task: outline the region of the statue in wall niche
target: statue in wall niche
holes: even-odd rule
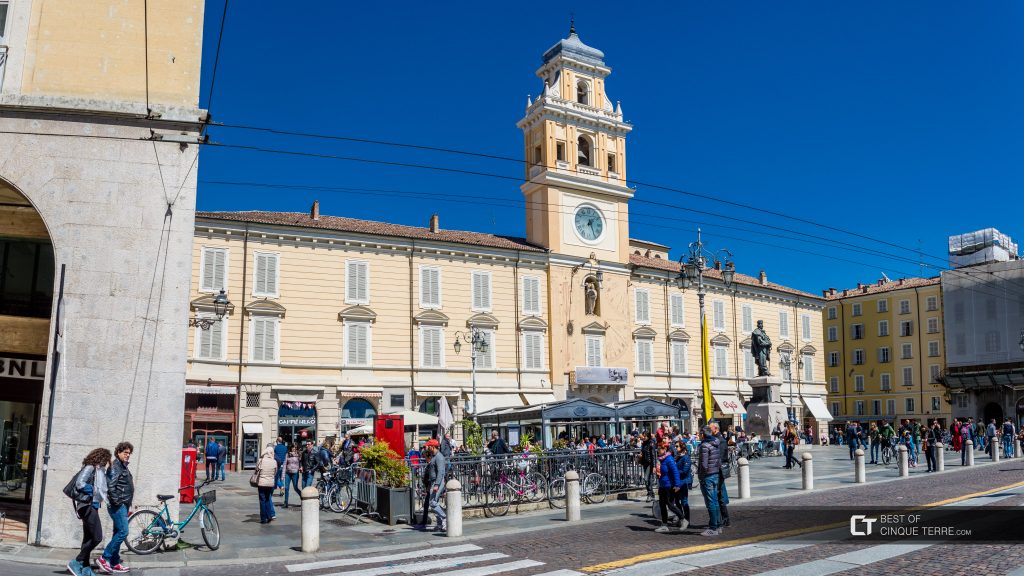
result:
[[[772,343],[769,337],[765,332],[763,328],[763,320],[757,320],[757,328],[751,333],[751,351],[758,369],[758,376],[770,376],[770,355]]]
[[[599,294],[596,281],[592,278],[588,278],[584,283],[585,297],[585,311],[587,315],[595,315],[596,313],[599,296]]]

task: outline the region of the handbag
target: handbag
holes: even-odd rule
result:
[[[254,471],[249,480],[251,487],[259,487],[259,478],[261,471],[261,462]]]

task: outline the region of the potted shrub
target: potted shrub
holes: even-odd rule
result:
[[[413,512],[413,491],[410,485],[410,471],[405,461],[385,443],[377,442],[363,448],[360,453],[360,463],[364,468],[374,470],[376,478],[377,512],[391,525],[395,525],[400,519],[412,524]]]

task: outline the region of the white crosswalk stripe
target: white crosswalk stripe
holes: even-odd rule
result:
[[[479,546],[471,544],[458,545],[428,548],[407,552],[384,555],[363,557],[354,557],[289,565],[285,567],[289,572],[300,572],[345,566],[363,565],[392,562],[403,560],[462,553],[480,550]]]
[[[451,571],[445,571],[431,576],[487,576],[504,572],[539,566],[543,565],[542,562],[531,560],[520,560],[502,564]]]
[[[461,565],[507,558],[507,555],[499,553],[486,553],[472,556],[459,556],[437,560],[394,565],[390,565],[360,570],[330,573],[322,576],[382,576],[392,574],[411,574],[444,568],[457,567]],[[452,574],[452,572],[445,571],[444,574]]]

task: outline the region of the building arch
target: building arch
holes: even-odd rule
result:
[[[352,398],[345,402],[342,408],[341,417],[346,419],[351,418],[374,418],[376,415],[376,410],[371,402],[363,398]]]

